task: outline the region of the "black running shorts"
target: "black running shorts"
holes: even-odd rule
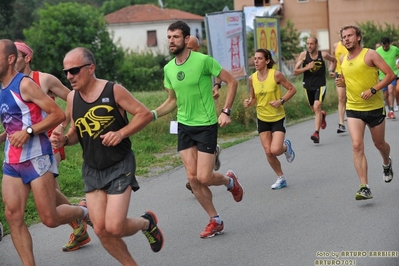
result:
[[[84,163],[82,167],[82,173],[84,184],[84,191],[85,193],[97,190],[104,190],[108,194],[122,194],[130,185],[133,191],[137,191],[139,189],[139,185],[137,181],[135,176],[136,164],[135,157],[133,151],[129,151],[123,160],[110,167],[100,170],[92,167]]]
[[[189,126],[178,123],[178,151],[179,151],[195,146],[197,146],[198,151],[213,154],[215,153],[217,143],[218,125],[217,123],[213,125],[207,126]]]
[[[260,133],[268,131],[274,132],[279,131],[286,133],[285,118],[284,116],[284,118],[275,122],[267,122],[257,119],[257,123],[258,133]]]
[[[382,123],[384,120],[386,116],[386,112],[385,107],[374,110],[368,111],[362,111],[346,110],[346,115],[347,117],[360,119],[367,124],[371,128],[376,126]]]

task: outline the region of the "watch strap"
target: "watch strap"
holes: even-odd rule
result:
[[[224,108],[223,110],[222,108],[222,113],[224,113],[229,116],[231,115],[231,110],[228,108]]]

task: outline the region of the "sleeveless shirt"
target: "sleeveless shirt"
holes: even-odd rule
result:
[[[78,91],[75,91],[73,102],[73,108],[72,115],[76,128],[77,135],[83,151],[83,155],[84,163],[99,170],[107,168],[119,162],[124,159],[127,153],[131,151],[131,142],[129,137],[123,139],[118,145],[107,147],[103,145],[100,136],[112,131],[116,131],[128,124],[127,113],[121,114],[115,101],[113,87],[115,83],[108,82],[99,97],[93,102],[89,103],[83,100]]]
[[[342,43],[343,42],[339,41],[335,50],[335,57],[337,61],[336,65],[335,72],[340,74],[342,73],[341,69],[341,65],[340,60],[341,56],[348,53],[348,52],[346,48]]]
[[[341,66],[342,72],[344,76],[346,85],[346,93],[347,99],[346,108],[347,110],[364,111],[369,111],[377,109],[384,107],[384,102],[382,90],[379,91],[369,99],[365,100],[361,98],[361,92],[368,90],[374,86],[378,83],[378,67],[371,67],[365,64],[364,59],[366,54],[369,49],[363,48],[362,50],[356,58],[350,60],[349,61],[345,55]]]
[[[322,52],[318,50],[318,54],[317,59],[313,60],[310,56],[309,52],[306,52],[306,56],[304,61],[302,65],[303,67],[307,66],[310,62],[314,61],[314,67],[310,70],[304,72],[303,83],[304,88],[308,89],[309,90],[316,90],[320,88],[321,87],[326,85],[326,70],[325,63],[322,56]]]
[[[270,101],[279,100],[281,97],[281,88],[279,84],[277,84],[274,77],[275,73],[275,69],[269,69],[267,76],[265,80],[261,82],[258,78],[258,72],[256,71],[253,75],[252,82],[257,103],[256,110],[258,119],[265,122],[274,122],[280,120],[285,117],[284,107],[281,105],[277,108],[275,108],[269,104]]]
[[[1,89],[0,97],[1,111],[1,120],[4,128],[8,135],[26,129],[26,127],[36,124],[43,120],[47,115],[39,106],[32,102],[28,102],[22,99],[20,88],[21,79],[29,76],[18,72],[16,75],[8,86]],[[4,152],[5,150],[5,162],[13,164],[21,163],[42,155],[53,154],[52,147],[46,132],[37,134],[32,137],[20,148],[10,145],[8,138],[6,138]]]

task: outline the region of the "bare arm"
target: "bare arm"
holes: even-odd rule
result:
[[[301,52],[298,58],[293,71],[294,75],[298,75],[304,73],[304,72],[309,70],[313,68],[314,63],[312,62],[307,65],[308,66],[302,67],[302,66],[304,59],[305,61],[306,55],[306,51],[302,52]]]
[[[67,95],[68,95],[70,91],[67,87],[63,85],[59,79],[52,75],[47,73],[44,73],[40,72],[40,82],[41,86],[45,91],[46,92],[50,91],[55,95],[65,101],[67,100]]]
[[[45,112],[48,114],[43,120],[38,123],[31,126],[33,130],[34,134],[37,134],[45,132],[57,126],[61,122],[65,119],[64,113],[60,107],[49,97],[45,94],[41,88],[32,80],[27,78],[23,78],[20,84],[20,88],[21,96],[25,101],[34,103]],[[22,130],[9,135],[10,144],[16,147],[20,147],[29,140],[30,136],[27,133],[25,129]]]
[[[225,103],[223,109],[227,108],[231,109],[233,105],[237,90],[238,84],[237,80],[227,71],[224,69],[222,69],[217,78],[219,78],[219,79],[227,84],[227,93]],[[218,121],[221,127],[228,125],[231,121],[230,116],[229,116],[222,112],[219,117]]]
[[[149,109],[143,104],[139,101],[126,89],[120,85],[116,84],[114,86],[114,93],[116,102],[122,111],[124,110],[134,116],[126,127],[119,129],[119,131],[123,138],[128,137],[138,132],[142,129],[152,121],[152,115]]]
[[[66,116],[67,116],[66,120],[70,120],[71,124],[67,133],[68,134],[63,134],[66,126],[65,121],[61,124],[64,126],[60,127],[59,125],[58,130],[53,130],[50,140],[52,143],[53,148],[59,149],[60,148],[67,145],[73,145],[77,143],[78,143],[78,136],[77,136],[75,124],[72,118],[72,104],[75,92],[76,91],[72,91],[68,94],[67,99]]]
[[[296,89],[292,83],[288,81],[284,75],[279,71],[275,71],[275,80],[277,83],[282,85],[287,91],[283,97],[282,95],[282,99],[286,102],[290,100],[296,93],[297,90]]]
[[[288,90],[285,95],[280,98],[269,102],[269,105],[274,106],[272,107],[277,108],[279,107],[292,98],[296,92],[296,88],[290,83],[280,71],[275,71],[274,77],[276,82],[277,83],[281,85],[286,89]]]
[[[329,68],[329,73],[333,75],[331,75],[329,76],[334,77],[335,70],[337,62],[336,58],[328,53],[324,52],[322,52],[323,59],[326,60],[330,61],[330,64],[328,70]]]
[[[249,100],[248,98],[244,100],[244,107],[247,108],[252,106],[256,104],[257,101],[256,98],[254,91],[253,84],[253,75],[251,75],[248,80],[249,82],[250,92],[250,96]]]
[[[139,101],[131,95],[129,91],[120,85],[116,84],[114,86],[114,92],[115,100],[119,108],[119,110],[123,115],[124,111],[134,116],[129,123],[125,126],[117,131],[111,131],[103,135],[99,135],[102,140],[102,144],[106,146],[114,146],[118,144],[125,138],[127,138],[138,132],[151,122],[153,118],[153,116],[149,109],[145,106]]]
[[[174,90],[170,89],[166,89],[168,92],[168,97],[163,104],[162,104],[157,108],[155,110],[157,114],[157,117],[161,117],[171,112],[176,109],[177,106],[176,101],[177,101],[176,96]]]
[[[392,70],[384,60],[375,50],[369,49],[365,57],[365,62],[367,65],[374,66],[381,70],[385,75],[385,76],[381,81],[377,83],[374,87],[377,91],[385,87],[386,87],[396,78],[394,73]]]

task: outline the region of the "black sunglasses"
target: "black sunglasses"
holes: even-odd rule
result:
[[[90,63],[83,65],[79,67],[75,67],[68,69],[63,69],[63,71],[66,76],[68,75],[68,71],[71,75],[75,75],[79,74],[79,73],[81,69],[82,68],[88,66],[89,66],[92,64]]]

